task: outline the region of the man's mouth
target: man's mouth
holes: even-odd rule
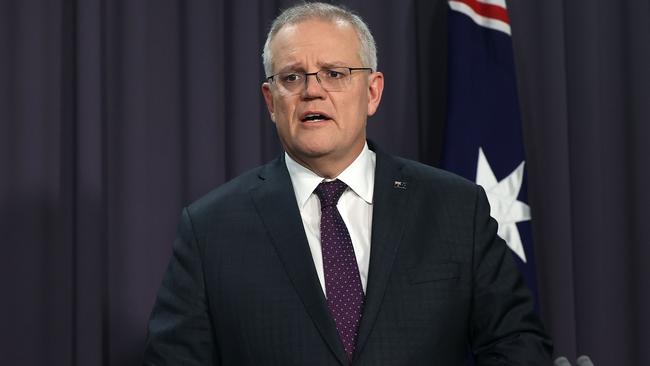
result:
[[[307,113],[302,115],[301,120],[303,122],[308,122],[306,123],[313,122],[319,122],[326,121],[331,119],[328,115],[321,113]]]

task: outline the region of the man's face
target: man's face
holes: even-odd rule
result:
[[[383,88],[383,74],[376,72],[371,74],[367,71],[353,71],[346,89],[339,91],[327,91],[322,88],[314,76],[308,76],[306,85],[302,86],[299,93],[294,95],[287,95],[275,83],[263,83],[262,89],[271,117],[275,124],[283,146],[290,156],[303,165],[312,168],[316,165],[331,164],[346,167],[357,157],[365,144],[366,134],[365,130],[367,117],[375,113],[380,101]],[[359,56],[359,42],[354,28],[346,23],[335,23],[319,20],[310,20],[283,27],[275,36],[270,45],[273,58],[273,73],[292,71],[311,73],[327,67],[364,67]],[[313,121],[305,117],[314,114],[324,115],[325,119]]]

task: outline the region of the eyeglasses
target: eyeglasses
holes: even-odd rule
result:
[[[294,95],[300,93],[307,83],[308,76],[313,75],[323,89],[329,92],[336,92],[345,90],[349,86],[353,70],[354,71],[360,70],[373,72],[371,68],[361,67],[357,68],[343,67],[333,67],[320,70],[316,72],[310,73],[295,71],[284,72],[272,75],[267,77],[267,81],[276,84],[281,92],[286,95]]]

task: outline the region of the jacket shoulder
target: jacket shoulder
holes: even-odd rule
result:
[[[257,186],[261,180],[260,176],[265,166],[263,165],[252,169],[222,184],[188,205],[187,209],[191,217],[200,217],[214,213],[220,210],[227,210],[233,207],[240,206],[250,199],[249,191]]]
[[[443,187],[452,188],[463,191],[468,191],[475,192],[477,188],[477,184],[465,178],[445,170],[431,166],[415,161],[399,157],[395,157],[396,160],[403,165],[403,172],[407,175],[420,182],[433,188],[439,188]]]

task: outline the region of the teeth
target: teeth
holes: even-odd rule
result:
[[[306,115],[303,120],[306,121],[321,121],[326,119],[325,116],[318,114],[308,114],[310,115]]]

